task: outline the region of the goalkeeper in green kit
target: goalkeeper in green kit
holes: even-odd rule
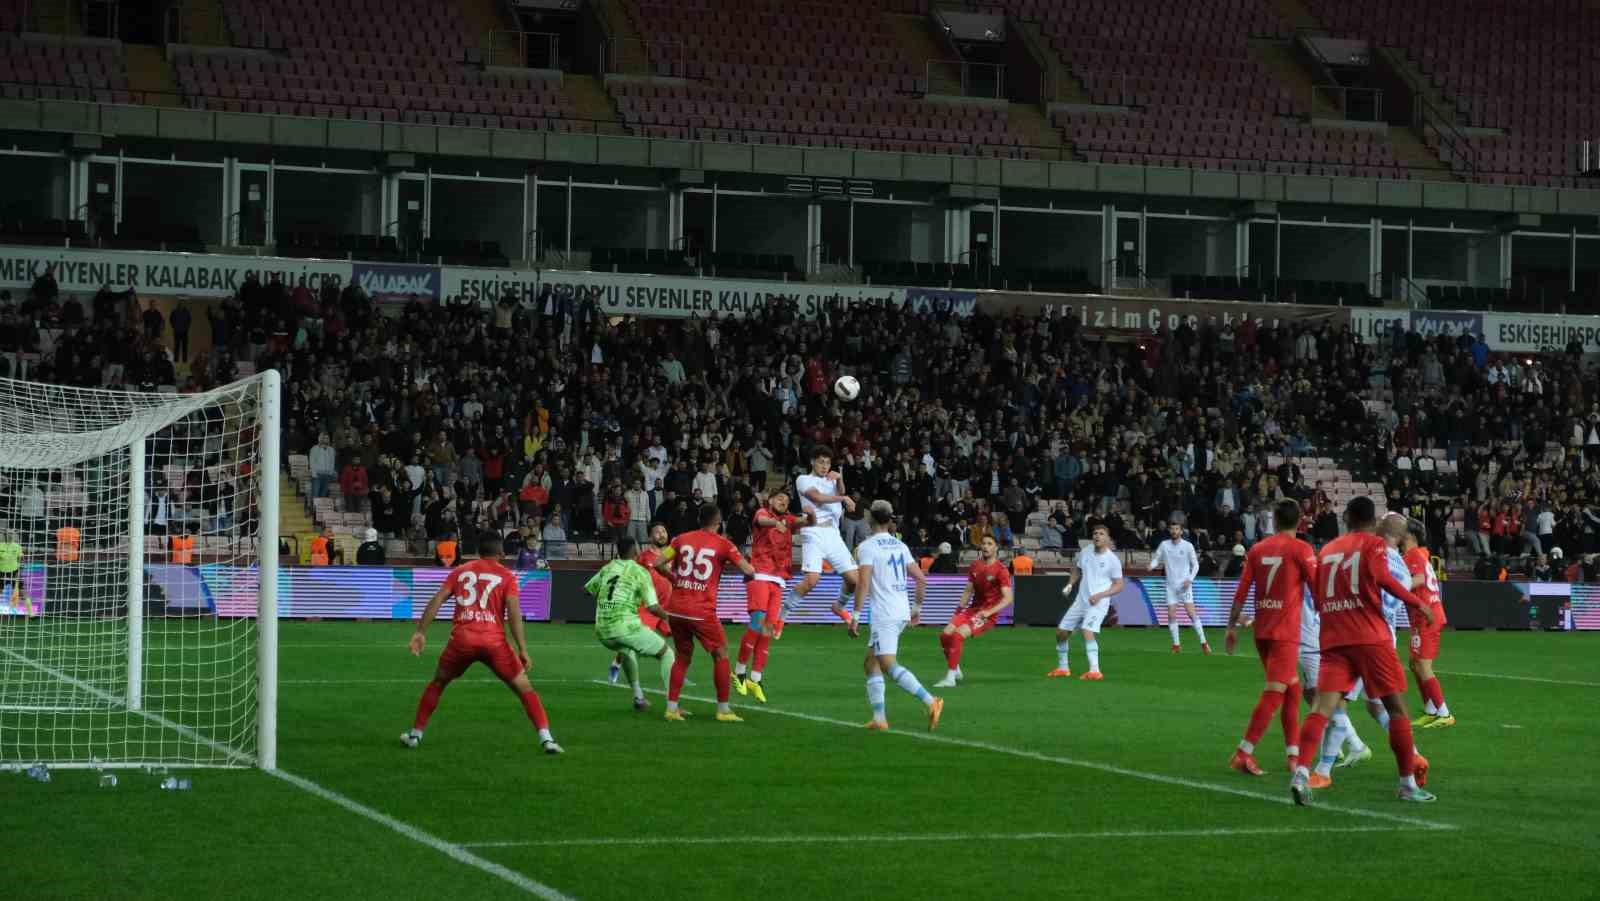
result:
[[[649,706],[640,683],[638,668],[638,656],[652,657],[660,660],[660,673],[665,689],[675,657],[673,647],[658,634],[644,625],[638,611],[642,605],[653,615],[664,620],[670,616],[659,604],[650,572],[636,561],[637,545],[632,538],[624,536],[617,540],[617,556],[586,583],[585,590],[596,599],[596,636],[606,648],[620,653],[624,672],[634,692],[633,706],[637,710],[646,710]]]

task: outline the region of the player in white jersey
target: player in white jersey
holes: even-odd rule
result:
[[[858,591],[857,563],[842,539],[840,525],[844,510],[854,511],[856,505],[846,494],[842,476],[831,469],[832,453],[830,448],[818,444],[812,451],[812,472],[795,480],[803,511],[814,516],[814,524],[800,529],[802,548],[802,580],[783,604],[783,618],[787,620],[799,609],[805,598],[820,580],[824,561],[843,578],[840,595],[832,604],[833,613],[850,625],[854,621],[844,604],[845,598]]]
[[[1193,545],[1182,537],[1183,529],[1182,523],[1173,520],[1169,525],[1169,540],[1161,543],[1155,551],[1151,564],[1151,570],[1163,570],[1165,577],[1166,601],[1173,654],[1181,653],[1180,627],[1176,616],[1180,606],[1186,609],[1204,654],[1211,653],[1193,596],[1193,581],[1199,571],[1198,555]]]
[[[926,706],[929,732],[937,728],[945,702],[927,691],[914,674],[897,662],[898,640],[903,628],[918,625],[926,588],[926,578],[910,551],[892,532],[895,517],[891,505],[881,499],[872,504],[869,516],[874,534],[858,546],[859,577],[855,582],[854,615],[848,624],[852,638],[858,635],[861,607],[869,594],[871,599],[869,644],[864,664],[867,695],[874,717],[865,726],[872,730],[888,730],[885,707],[886,674],[902,689],[918,698]],[[916,583],[914,601],[908,601],[906,587],[908,576]]]
[[[1124,586],[1123,574],[1120,560],[1112,549],[1109,530],[1104,524],[1096,524],[1091,531],[1092,544],[1080,551],[1075,562],[1077,573],[1077,597],[1058,623],[1056,638],[1058,666],[1046,675],[1051,678],[1071,677],[1069,646],[1073,630],[1081,630],[1090,670],[1080,678],[1096,682],[1103,679],[1099,664],[1098,634],[1111,606],[1111,600]],[[1070,582],[1062,592],[1070,597],[1073,586]]]

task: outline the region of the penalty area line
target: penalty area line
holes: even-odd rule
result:
[[[1190,838],[1308,834],[1378,833],[1406,831],[1410,826],[1386,826],[1246,828],[1204,828],[1198,829],[996,833],[965,833],[739,836],[685,837],[656,836],[466,842],[458,843],[464,848],[581,847],[681,845],[769,844],[778,845],[801,844],[828,844],[1011,841],[1057,841],[1087,839],[1144,838]]]
[[[1091,770],[1150,782],[1248,798],[1284,805],[1293,803],[1287,793],[1275,795],[1209,782],[1127,768],[1097,761],[1077,759],[975,740],[950,737],[934,733],[892,730],[889,733],[917,740],[958,747],[963,747],[1064,766]],[[1372,810],[1318,803],[1317,808],[1348,815],[1400,824],[1416,828],[1445,831],[1459,829],[1458,825]],[[733,704],[734,708],[858,730],[862,729],[861,723],[763,705]],[[715,698],[683,695],[682,699],[715,704]],[[595,685],[613,687],[603,680],[594,680]],[[646,689],[651,694],[665,694],[659,689]]]

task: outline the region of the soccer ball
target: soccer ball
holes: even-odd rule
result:
[[[854,400],[860,392],[860,385],[857,379],[852,376],[846,375],[837,379],[834,385],[834,391],[840,398],[846,401]]]

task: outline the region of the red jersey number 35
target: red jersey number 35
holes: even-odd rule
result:
[[[681,578],[704,582],[708,581],[712,573],[717,552],[716,548],[703,548],[697,549],[687,544],[679,548],[679,562],[676,568],[676,574]]]

